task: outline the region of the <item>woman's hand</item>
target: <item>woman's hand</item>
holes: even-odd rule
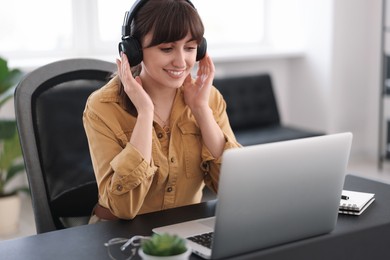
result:
[[[215,120],[212,110],[209,105],[209,98],[215,72],[214,64],[208,54],[199,62],[199,67],[196,80],[193,82],[190,75],[184,80],[184,98],[186,103],[190,108],[200,128],[203,141],[206,146],[214,157],[218,158],[222,153],[226,142],[222,130]]]
[[[215,72],[215,68],[210,56],[206,53],[205,57],[199,62],[199,67],[197,73],[197,79],[193,82],[190,74],[188,75],[183,84],[184,88],[184,98],[186,103],[194,114],[201,109],[208,108],[209,104],[208,105],[209,100],[210,92],[214,77]]]
[[[152,156],[151,154],[152,148],[152,126],[154,106],[150,97],[142,86],[142,82],[140,77],[133,78],[128,60],[125,54],[121,53],[121,60],[117,59],[116,61],[118,69],[118,73],[124,87],[124,90],[134,105],[138,112],[137,121],[135,125],[129,141],[142,155],[145,160],[150,164]]]
[[[153,113],[154,107],[153,103],[150,97],[147,93],[142,86],[142,82],[140,77],[138,76],[134,78],[131,72],[129,63],[127,57],[124,53],[121,53],[121,60],[117,59],[116,62],[119,76],[124,87],[124,90],[134,105],[137,110],[138,114],[145,112]]]

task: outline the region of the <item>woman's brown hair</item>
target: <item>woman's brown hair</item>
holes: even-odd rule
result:
[[[199,45],[203,39],[204,27],[200,17],[196,10],[188,1],[182,0],[149,0],[141,7],[135,16],[131,26],[132,37],[134,37],[142,44],[146,35],[152,31],[153,36],[149,45],[142,48],[152,47],[164,43],[179,41],[184,38],[190,33],[192,37]],[[120,87],[119,94],[125,105],[127,110],[133,115],[137,116],[137,111],[125,92],[121,82]],[[141,71],[141,65],[132,67],[132,73],[134,77],[139,75]]]

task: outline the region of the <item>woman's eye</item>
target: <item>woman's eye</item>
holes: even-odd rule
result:
[[[189,46],[185,47],[185,50],[188,52],[192,52],[196,51],[197,47],[195,46]]]
[[[161,48],[160,47],[161,51],[165,52],[169,52],[173,49],[169,47],[165,47],[167,48]]]

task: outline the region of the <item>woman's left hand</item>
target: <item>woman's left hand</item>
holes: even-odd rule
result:
[[[195,81],[193,81],[190,74],[185,80],[183,85],[184,93],[184,99],[186,103],[190,108],[201,131],[203,141],[213,157],[217,158],[221,156],[226,142],[224,135],[220,127],[215,120],[212,110],[209,105],[209,99],[215,72],[214,64],[208,54],[206,52],[206,56],[199,62],[199,67]]]
[[[183,84],[184,88],[184,98],[186,103],[190,108],[193,113],[200,109],[207,107],[208,109],[208,105],[211,87],[213,82],[215,72],[215,68],[210,56],[206,53],[205,57],[199,62],[199,67],[197,73],[196,81],[192,81],[191,74],[188,75]]]

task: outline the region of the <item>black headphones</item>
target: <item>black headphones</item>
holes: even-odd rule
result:
[[[123,52],[127,55],[129,62],[131,66],[135,66],[139,64],[143,59],[142,46],[138,39],[134,38],[131,34],[131,25],[134,18],[137,13],[141,8],[148,0],[137,0],[129,11],[126,11],[122,27],[122,40],[119,44],[118,49],[119,47],[119,53]],[[205,38],[203,38],[201,44],[197,48],[196,62],[200,60],[205,56],[207,48],[207,42]],[[188,0],[186,1],[195,9],[194,5]]]

